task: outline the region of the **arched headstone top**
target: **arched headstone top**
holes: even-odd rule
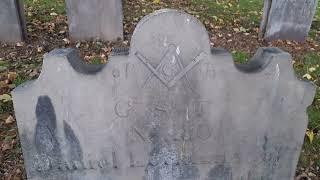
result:
[[[164,10],[159,10],[143,18],[138,24],[133,34],[131,41],[130,56],[132,56],[138,51],[148,57],[162,56],[166,50],[167,51],[170,46],[174,46],[177,53],[178,54],[183,57],[194,57],[201,53],[201,52],[210,53],[210,49],[209,38],[208,34],[205,28],[199,20],[192,16],[184,12],[178,10],[168,9],[162,9]]]

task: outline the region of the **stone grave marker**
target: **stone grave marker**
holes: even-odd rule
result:
[[[260,27],[260,36],[269,41],[279,39],[283,39],[300,41],[304,41],[308,35],[317,6],[318,0],[264,0],[263,16],[262,21]]]
[[[313,85],[297,79],[292,68],[291,55],[276,48],[260,48],[249,64],[243,65],[235,65],[230,53],[224,50],[210,48],[208,35],[203,25],[193,17],[177,10],[160,10],[142,19],[137,26],[132,38],[130,51],[122,50],[115,52],[106,66],[85,65],[80,59],[77,52],[72,49],[56,49],[45,56],[41,76],[36,80],[22,85],[13,91],[13,98],[28,178],[33,180],[48,179],[75,180],[91,180],[96,179],[119,180],[249,180],[257,179],[288,180],[293,179],[307,124],[306,108],[313,100],[315,89]]]
[[[0,42],[13,43],[21,41],[23,41],[25,37],[25,26],[24,13],[23,2],[20,0],[1,0],[0,3],[0,9],[1,7],[0,14]]]
[[[66,0],[67,13],[68,17],[69,28],[69,32],[71,39],[76,40],[83,40],[100,39],[106,41],[113,41],[123,38],[123,23],[122,4],[122,0]]]

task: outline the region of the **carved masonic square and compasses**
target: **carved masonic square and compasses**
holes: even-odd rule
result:
[[[143,54],[138,51],[135,54],[136,56],[151,72],[150,76],[148,76],[144,84],[145,86],[152,78],[154,76],[160,80],[166,87],[170,88],[174,86],[180,79],[184,78],[184,79],[188,86],[192,89],[190,85],[190,82],[187,73],[189,71],[194,67],[203,59],[206,57],[206,53],[203,52],[197,55],[190,64],[185,67],[183,66],[182,61],[179,54],[180,53],[179,48],[178,48],[174,45],[169,45],[168,49],[160,61],[160,62],[155,69],[153,66],[148,62],[150,62]]]

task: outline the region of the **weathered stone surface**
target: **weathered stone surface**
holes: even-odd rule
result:
[[[263,16],[260,28],[261,34],[266,40],[286,39],[289,40],[304,41],[308,35],[317,6],[317,0],[264,0]]]
[[[13,93],[14,104],[28,176],[31,180],[46,179],[88,180],[97,179],[120,180],[222,180],[256,179],[289,180],[293,179],[307,124],[306,108],[312,101],[315,89],[311,84],[297,79],[293,72],[290,55],[276,48],[260,48],[248,65],[235,65],[231,55],[224,50],[218,49],[210,49],[208,36],[204,27],[193,17],[175,10],[160,10],[146,17],[138,24],[132,38],[130,52],[124,49],[116,52],[105,66],[94,66],[84,65],[78,56],[76,51],[71,49],[57,49],[45,56],[42,73],[38,79],[18,87]]]
[[[0,42],[6,42],[11,43],[18,42],[24,40],[25,34],[25,24],[24,15],[23,2],[20,0],[1,0],[0,3]]]
[[[82,40],[99,39],[107,41],[114,41],[118,39],[118,38],[123,39],[123,23],[122,4],[122,0],[66,0],[67,11],[69,26],[70,37],[74,40]]]

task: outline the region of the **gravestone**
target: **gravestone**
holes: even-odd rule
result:
[[[123,38],[123,23],[122,4],[122,0],[66,0],[67,13],[68,17],[69,28],[69,32],[71,39],[76,40],[85,40],[100,39],[106,41],[113,41]]]
[[[37,80],[23,84],[12,92],[28,178],[33,180],[44,179],[79,180],[99,179],[116,180],[220,180],[258,179],[289,180],[293,179],[307,124],[306,107],[312,102],[315,92],[315,87],[307,82],[298,80],[294,74],[290,55],[277,48],[260,48],[248,65],[235,65],[231,54],[221,49],[211,49],[207,32],[202,24],[192,16],[175,10],[160,10],[142,19],[136,28],[131,41],[130,51],[124,49],[114,52],[107,65],[86,65],[80,59],[77,52],[72,49],[56,49],[45,56],[42,72]]]
[[[0,9],[1,7],[0,14],[0,42],[4,42],[13,43],[21,41],[23,41],[25,37],[25,26],[24,13],[23,2],[20,0],[1,0],[0,3]]]
[[[264,0],[263,16],[262,21],[260,27],[260,36],[269,41],[279,39],[283,39],[300,41],[304,41],[308,35],[317,6],[317,0]]]

